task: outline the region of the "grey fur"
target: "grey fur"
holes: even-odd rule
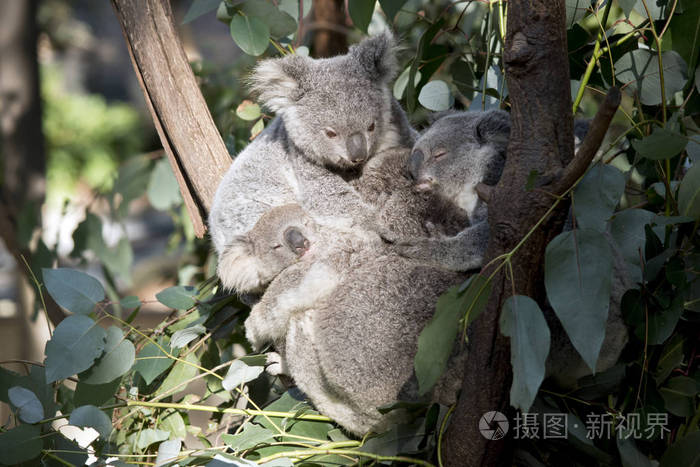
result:
[[[276,112],[277,116],[251,144],[237,156],[218,188],[209,218],[210,234],[220,260],[218,272],[225,288],[235,288],[245,267],[255,259],[241,254],[230,254],[238,236],[247,233],[263,214],[273,207],[298,202],[316,221],[340,229],[371,232],[374,215],[370,205],[363,201],[350,182],[359,176],[362,165],[376,153],[395,146],[411,146],[413,133],[401,109],[391,96],[389,85],[396,73],[396,60],[393,52],[394,42],[390,33],[366,39],[351,49],[348,54],[327,59],[314,59],[298,56],[291,56],[259,62],[251,77],[252,87],[267,108]]]
[[[487,205],[476,194],[475,188],[478,183],[494,185],[498,182],[505,164],[506,150],[510,129],[509,115],[504,111],[456,112],[442,116],[416,140],[409,166],[416,183],[428,192],[437,192],[454,201],[469,213],[473,226],[452,237],[432,238],[400,246],[401,253],[408,256],[434,260],[446,267],[458,270],[466,268],[465,261],[473,251],[484,251],[488,240]],[[597,364],[597,371],[604,371],[615,364],[628,340],[628,333],[621,315],[620,302],[623,294],[634,285],[628,276],[618,247],[608,238],[615,256],[613,271],[609,315],[606,327],[606,335]],[[547,364],[547,375],[562,385],[571,387],[578,378],[591,373],[570,342],[565,332],[551,310],[546,310],[545,315],[552,331],[552,344]],[[576,149],[580,145],[588,129],[588,121],[576,120],[575,125]]]
[[[295,258],[278,250],[271,250],[280,255],[278,276],[273,279],[259,303],[254,306],[245,324],[247,337],[258,350],[272,342],[282,356],[290,374],[318,409],[353,433],[362,434],[370,430],[381,430],[402,417],[401,411],[394,411],[387,415],[380,414],[375,408],[400,400],[419,401],[413,367],[419,333],[432,316],[438,296],[450,286],[464,280],[466,276],[430,267],[395,255],[385,246],[308,222],[298,206],[283,206],[266,213],[263,225],[257,225],[249,234],[254,244],[274,244],[288,227],[287,219],[300,214],[298,229],[311,246],[303,256]],[[454,403],[461,381],[462,355],[456,355],[448,371],[431,394],[423,399]],[[279,221],[278,232],[267,239],[272,231],[266,227],[273,224],[276,217]]]

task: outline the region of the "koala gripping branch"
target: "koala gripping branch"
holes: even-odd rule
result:
[[[197,236],[202,237],[205,232],[205,220],[219,182],[231,163],[231,159],[204,101],[176,31],[169,2],[165,0],[112,0],[112,4],[121,25],[133,65],[162,144],[175,174]]]

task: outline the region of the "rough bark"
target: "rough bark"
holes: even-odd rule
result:
[[[0,234],[6,247],[16,260],[18,270],[28,279],[17,283],[22,297],[28,297],[32,294],[24,293],[30,276],[22,258],[29,260],[31,253],[28,245],[20,244],[17,238],[19,213],[24,209],[32,209],[38,222],[38,210],[44,200],[46,167],[37,55],[37,26],[36,21],[37,1],[0,2],[0,110],[0,153],[2,157],[2,192],[0,198]],[[50,319],[55,326],[66,316],[50,296],[45,296],[46,307]],[[33,302],[22,300],[20,306],[33,312]]]
[[[563,194],[584,172],[600,144],[600,134],[605,132],[619,100],[619,93],[615,89],[606,101],[584,146],[574,159],[573,151],[572,118],[566,38],[564,0],[511,0],[508,4],[507,33],[504,52],[505,69],[512,109],[511,114],[512,126],[507,159],[502,178],[496,187],[482,192],[488,198],[490,237],[485,263],[512,250],[546,212],[555,200],[552,194]],[[474,323],[473,338],[460,399],[445,439],[444,452],[448,466],[488,466],[512,464],[512,431],[503,440],[489,441],[481,435],[478,428],[479,421],[484,413],[494,410],[510,415],[509,392],[511,380],[510,352],[508,340],[499,333],[498,320],[503,302],[511,295],[528,295],[542,304],[544,300],[544,253],[548,241],[562,230],[568,206],[563,202],[512,257],[512,277],[506,277],[505,267],[494,276],[491,295],[486,309]],[[526,191],[527,181],[533,170],[539,174],[537,188]],[[492,268],[482,273],[491,274]]]
[[[160,138],[176,177],[197,236],[202,237],[206,230],[206,215],[211,205],[218,184],[231,163],[231,159],[213,121],[196,81],[177,33],[169,3],[165,0],[111,0],[122,27],[134,68]]]
[[[347,41],[345,4],[344,0],[314,0],[313,5],[314,22],[313,25],[314,32],[313,37],[313,52],[315,57],[330,57],[347,52],[348,46]]]

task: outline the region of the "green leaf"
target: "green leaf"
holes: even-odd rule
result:
[[[72,315],[65,319],[57,326],[51,339],[47,342],[45,350],[46,358],[45,362],[46,376],[46,382],[51,383],[87,370],[101,354],[105,346],[106,333],[100,326],[87,316],[81,315]]]
[[[139,450],[143,450],[147,448],[152,444],[167,440],[169,436],[169,432],[162,430],[148,428],[136,433],[136,446]]]
[[[30,390],[20,386],[15,386],[8,389],[8,396],[10,401],[18,410],[18,415],[21,420],[26,423],[34,424],[44,419],[44,410],[42,405],[37,396]]]
[[[96,304],[105,299],[104,289],[99,281],[93,277],[80,271],[66,268],[58,268],[56,269],[42,269],[43,275],[44,283],[49,293],[59,305],[74,313],[87,314],[92,312]]]
[[[160,395],[165,393],[178,386],[182,383],[192,378],[197,375],[199,370],[194,365],[199,365],[199,361],[197,357],[194,353],[188,353],[184,359],[186,362],[178,361],[175,365],[156,392],[155,395]],[[185,385],[180,386],[180,390],[185,389]]]
[[[130,202],[142,196],[145,192],[149,183],[151,161],[144,157],[133,157],[126,163],[120,167],[117,178],[113,186],[111,200],[112,206],[118,216],[124,218],[128,213],[128,206]]]
[[[616,442],[622,463],[622,467],[652,467],[652,464],[648,457],[639,451],[633,438],[625,438],[621,436],[616,436]]]
[[[297,27],[297,21],[290,15],[282,9],[282,5],[278,8],[272,2],[260,0],[249,0],[236,6],[246,17],[253,17],[263,22],[269,29],[269,36],[275,39],[279,39],[294,33]],[[308,12],[309,5],[305,3],[304,9]]]
[[[682,135],[675,133],[664,128],[656,127],[653,131],[651,135],[647,136],[640,140],[632,140],[632,146],[642,157],[653,160],[660,160],[669,159],[677,155],[684,150],[688,142],[687,138]]]
[[[679,211],[681,215],[692,217],[696,219],[700,219],[700,164],[695,164],[688,171],[681,182],[678,194],[678,199]]]
[[[252,121],[261,118],[261,110],[259,105],[249,100],[243,100],[236,110],[236,115],[240,118],[246,121]]]
[[[375,0],[354,0],[348,3],[349,14],[356,28],[357,28],[366,34],[375,8]]]
[[[661,459],[660,467],[676,467],[680,466],[687,467],[700,467],[700,451],[698,447],[700,444],[700,431],[695,431],[685,435],[684,437],[678,440],[666,450]]]
[[[661,388],[660,392],[664,400],[666,409],[672,414],[683,417],[691,417],[694,413],[694,398],[698,391],[698,385],[695,380],[686,376],[677,376],[669,380],[666,386]]]
[[[612,265],[611,250],[606,238],[600,233],[586,228],[560,234],[551,241],[547,247],[545,255],[545,285],[548,299],[574,346],[589,367],[594,371],[605,333],[610,297]]]
[[[411,64],[406,91],[406,105],[409,113],[414,113],[416,97],[415,95],[416,85],[414,85],[415,79],[424,56],[431,46],[432,41],[441,29],[446,21],[444,17],[442,17],[437,20],[424,32],[419,41],[417,49],[416,56]],[[426,80],[431,76],[426,73]]]
[[[62,459],[70,465],[80,466],[85,465],[88,458],[88,452],[76,443],[67,439],[62,436],[57,436],[52,436],[54,443],[53,448],[56,450],[53,455]]]
[[[380,5],[385,14],[387,19],[390,24],[393,20],[402,7],[408,0],[379,0]]]
[[[587,14],[588,9],[590,9],[591,5],[591,0],[566,0],[566,21],[567,29],[570,29]]]
[[[430,390],[445,371],[450,355],[454,349],[456,336],[460,328],[459,322],[466,316],[468,326],[485,308],[491,288],[491,282],[481,275],[474,275],[466,282],[465,286],[455,286],[450,289],[438,299],[435,315],[421,332],[418,342],[418,350],[415,357],[414,366],[419,385],[419,393],[424,394]]]
[[[663,383],[673,370],[681,365],[684,356],[683,352],[684,338],[680,335],[675,335],[665,344],[658,361],[653,375],[658,385],[659,384]]]
[[[122,379],[118,378],[108,383],[96,385],[87,384],[83,382],[79,382],[76,386],[73,398],[73,402],[75,406],[90,405],[100,406],[109,402],[112,400],[120,385]]]
[[[70,425],[78,427],[92,427],[99,433],[103,440],[107,440],[112,431],[112,425],[110,417],[97,407],[92,405],[87,405],[76,408],[71,414],[69,421]]]
[[[615,167],[603,164],[598,164],[591,168],[576,188],[574,195],[574,210],[577,226],[584,228],[589,228],[601,232],[606,230],[607,221],[612,215],[624,192],[625,182],[623,174]]]
[[[169,162],[167,158],[162,158],[156,164],[151,174],[147,191],[149,201],[154,208],[163,211],[170,209],[179,205],[183,202],[178,183]]]
[[[246,53],[250,55],[257,56],[262,55],[267,49],[270,38],[270,31],[266,23],[256,17],[236,15],[231,19],[230,28],[231,35],[235,43]]]
[[[179,439],[174,439],[172,440],[164,441],[159,445],[155,464],[158,466],[164,465],[172,461],[176,461],[179,456],[180,451],[182,446],[182,441]]]
[[[408,83],[408,79],[410,71],[410,66],[402,72],[396,80],[393,87],[393,94],[396,99],[399,100],[403,97]],[[415,74],[414,86],[417,86],[421,79],[421,75],[419,71]]]
[[[149,342],[142,348],[137,357],[134,367],[134,371],[140,373],[146,383],[150,385],[152,381],[169,368],[173,364],[174,360],[169,357],[154,344]],[[169,345],[167,339],[161,339],[157,342],[161,347],[165,348]]]
[[[205,14],[218,8],[220,3],[223,3],[222,0],[193,0],[183,20],[183,24],[186,24],[196,19]]]
[[[504,303],[500,318],[500,330],[503,335],[510,337],[511,357],[511,362],[513,369],[513,379],[510,392],[510,404],[524,412],[528,412],[536,396],[545,375],[545,364],[550,348],[550,332],[543,314],[536,302],[529,297],[520,295],[508,297]]]
[[[197,288],[191,286],[172,286],[156,294],[157,300],[166,306],[175,309],[186,310],[193,307],[196,303]]]
[[[418,422],[411,425],[407,424],[401,424],[392,426],[390,430],[377,436],[368,439],[359,450],[364,452],[368,452],[383,456],[392,456],[398,453],[409,454],[417,452],[425,436],[425,427],[423,423]]]
[[[96,385],[109,383],[120,377],[130,370],[135,360],[135,348],[131,341],[125,338],[123,332],[118,328],[114,326],[110,326],[107,330],[107,334],[104,353],[96,363],[85,373],[80,375],[81,382]]]
[[[438,111],[448,110],[453,104],[454,98],[447,84],[441,80],[434,80],[427,83],[420,91],[418,99],[421,104],[422,105],[429,110]]]
[[[250,138],[251,140],[255,138],[259,134],[263,131],[264,127],[264,121],[261,117],[253,126],[251,129],[250,134],[251,134]]]
[[[137,308],[141,306],[141,302],[138,297],[134,296],[129,296],[122,298],[119,302],[120,306],[128,309]]]
[[[255,379],[264,371],[264,367],[260,366],[250,366],[240,360],[235,360],[231,365],[222,383],[223,388],[230,392],[240,385],[246,383]]]
[[[7,465],[16,465],[26,461],[32,460],[40,454],[43,446],[43,442],[41,438],[41,430],[40,426],[28,425],[23,424],[4,432],[0,433],[0,463]]]
[[[627,53],[615,62],[616,78],[629,85],[624,88],[633,92],[637,91],[643,105],[658,105],[662,103],[661,87],[658,63],[658,53],[647,49],[636,49]],[[687,80],[687,66],[679,54],[673,51],[666,51],[661,54],[663,65],[665,95],[667,100],[671,99],[673,94],[683,89]]]
[[[646,241],[644,230],[644,226],[650,223],[655,217],[652,212],[640,209],[626,209],[626,210],[616,213],[611,223],[611,227],[610,232],[625,261],[634,267],[628,269],[631,281],[638,282],[642,280],[641,267],[641,260],[644,256],[644,248]]]
[[[228,434],[224,434],[220,437],[224,443],[233,449],[234,453],[249,449],[273,439],[276,433],[253,423],[248,423],[244,426],[243,431],[235,435]]]
[[[629,17],[630,14],[633,10],[637,1],[638,0],[618,0],[619,5],[622,9],[626,16]]]
[[[196,325],[177,331],[173,334],[171,338],[170,345],[172,349],[181,348],[185,346],[190,342],[206,332],[206,328],[200,324],[196,324]]]
[[[181,414],[175,410],[170,409],[162,414],[159,427],[170,432],[170,439],[180,438],[185,439],[187,435],[187,427]]]

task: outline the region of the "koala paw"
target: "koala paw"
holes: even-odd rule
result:
[[[430,256],[429,252],[432,251],[431,245],[432,241],[422,238],[418,238],[414,239],[405,239],[394,244],[394,251],[400,256],[407,258],[421,260],[427,260]]]
[[[273,376],[286,375],[288,374],[285,361],[279,353],[273,352],[268,352],[266,355],[267,359],[266,370],[267,373]]]

